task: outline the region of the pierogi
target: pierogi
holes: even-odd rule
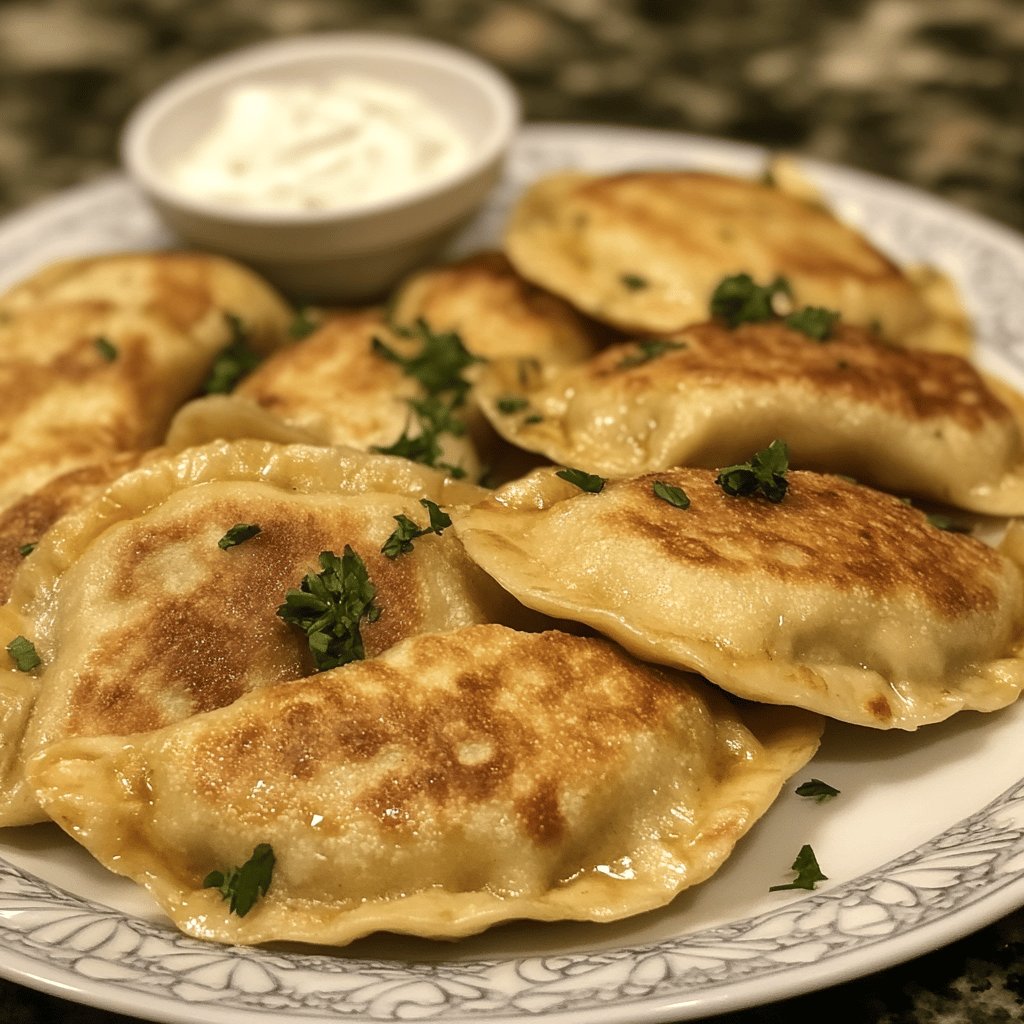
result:
[[[146,313],[121,309],[105,302],[79,303],[30,309],[0,328],[0,506],[7,505],[63,473],[128,452],[140,452],[161,442],[174,411],[199,391],[215,356],[170,323]]]
[[[140,464],[150,453],[129,452],[70,471],[55,478],[36,490],[30,492],[0,512],[0,604],[8,599],[13,578],[42,536],[64,515],[84,507],[101,494],[111,482]],[[152,457],[156,457],[158,450],[153,450]]]
[[[469,351],[482,358],[529,358],[545,364],[575,363],[592,355],[601,332],[597,325],[585,320],[570,304],[519,277],[501,252],[482,252],[456,263],[433,268],[414,275],[398,288],[388,314],[393,325],[408,329],[422,318],[435,330],[457,331]]]
[[[209,396],[186,405],[173,421],[166,439],[173,447],[244,437],[348,446],[366,450],[394,445],[403,435],[416,438],[424,432],[410,404],[426,397],[420,382],[374,348],[375,338],[403,357],[414,357],[423,349],[423,339],[399,335],[390,329],[380,308],[332,314],[308,337],[273,354],[242,381],[229,396]],[[452,467],[475,481],[481,470],[469,432],[473,425],[473,410],[465,405],[455,411],[468,432],[440,431],[435,465]]]
[[[158,318],[191,338],[206,351],[215,351],[231,341],[230,329],[223,314],[232,312],[244,321],[249,342],[256,352],[265,352],[275,346],[285,334],[293,315],[288,305],[270,285],[242,264],[211,254],[191,252],[150,252],[115,254],[59,262],[45,268],[0,296],[0,323],[35,309],[83,303],[108,303],[116,308]]]
[[[525,367],[517,361],[492,362],[479,379],[474,396],[492,424],[508,441],[559,463],[606,476],[629,476],[673,466],[717,467],[739,461],[776,438],[786,438],[794,466],[851,475],[865,483],[992,515],[1024,515],[1024,441],[1017,397],[1009,408],[965,359],[949,354],[899,349],[879,342],[871,332],[839,323],[823,342],[778,322],[746,323],[733,330],[711,321],[665,337],[612,345],[584,363],[568,367]]]
[[[411,551],[389,559],[381,551],[401,514],[421,525],[428,520],[420,498],[439,503],[480,499],[486,492],[405,460],[336,449],[245,441],[213,444],[154,462],[120,478],[94,503],[57,523],[18,570],[0,630],[4,647],[20,634],[33,643],[42,665],[27,674],[8,662],[0,679],[4,729],[0,767],[0,824],[20,824],[41,817],[20,770],[28,754],[68,735],[120,734],[150,729],[229,703],[250,690],[310,674],[315,666],[305,634],[275,613],[289,591],[318,569],[318,554],[352,548],[365,565],[379,617],[362,619],[361,642],[369,657],[414,634],[491,621],[528,624],[536,620],[470,562],[451,533],[419,537]],[[259,534],[227,549],[218,543],[238,524],[257,524]]]
[[[28,771],[48,813],[107,867],[145,884],[178,927],[195,937],[233,943],[297,940],[341,945],[378,929],[451,939],[515,918],[609,921],[663,905],[680,891],[709,877],[817,747],[821,720],[792,709],[735,707],[700,679],[638,663],[607,641],[552,632],[525,634],[495,625],[480,625],[447,634],[412,637],[379,657],[248,694],[230,706],[142,736],[72,738],[51,745],[33,760]],[[270,845],[275,860],[264,894],[244,916],[232,913],[208,875],[242,863],[262,844]]]
[[[283,340],[291,314],[281,297],[249,270],[219,257],[184,254],[137,254],[71,261],[46,269],[0,298],[0,507],[9,504],[61,474],[125,453],[141,452],[160,443],[175,410],[202,389],[220,352],[242,332],[245,344],[257,357]]]
[[[518,201],[506,229],[505,248],[514,267],[527,279],[558,294],[589,315],[625,331],[667,333],[707,319],[710,296],[723,277],[744,272],[765,283],[783,275],[790,284],[795,304],[839,310],[848,322],[865,326],[877,324],[885,337],[901,345],[964,353],[970,346],[970,335],[963,314],[949,306],[948,296],[932,282],[923,287],[820,204],[765,183],[703,172],[665,171],[596,176],[568,171],[538,180]],[[930,297],[941,291],[937,309]]]
[[[470,557],[522,602],[543,613],[587,623],[644,659],[697,672],[734,694],[752,700],[797,706],[862,726],[911,730],[964,710],[992,711],[1016,701],[1024,684],[1024,527],[1010,532],[1001,553],[972,538],[938,529],[920,512],[894,498],[834,476],[791,471],[784,500],[731,496],[716,484],[714,471],[676,468],[606,484],[599,493],[586,493],[548,468],[506,486],[484,502],[454,515],[455,528]],[[679,508],[654,493],[657,481],[685,492],[690,507]]]

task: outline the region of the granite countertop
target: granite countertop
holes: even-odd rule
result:
[[[353,29],[412,33],[456,43],[496,63],[517,83],[528,120],[590,121],[675,129],[755,142],[887,174],[1024,231],[1024,6],[1017,0],[853,0],[687,3],[664,0],[392,0],[387,4],[340,0],[271,0],[243,5],[232,0],[0,0],[0,214],[115,169],[117,132],[127,112],[147,92],[203,58],[249,43],[302,32]],[[865,979],[772,1006],[721,1016],[723,1024],[790,1024],[838,1017],[868,1024],[995,1024],[1024,1018],[1024,911],[929,955]],[[126,1019],[0,981],[0,1019],[6,1024],[113,1024]]]

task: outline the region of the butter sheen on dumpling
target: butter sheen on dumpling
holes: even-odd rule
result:
[[[540,368],[527,372],[516,362],[493,363],[482,375],[474,394],[494,428],[512,443],[561,463],[606,476],[629,476],[673,466],[717,467],[742,461],[777,438],[786,438],[794,466],[851,475],[865,483],[989,514],[1024,514],[1024,444],[1020,400],[1003,388],[997,393],[965,359],[947,354],[899,349],[882,343],[871,332],[839,323],[823,342],[779,322],[749,323],[732,330],[717,322],[699,323],[670,337],[617,344],[576,366]],[[521,400],[509,412],[509,395]]]
[[[1024,684],[1024,533],[1012,529],[1000,553],[972,538],[937,529],[921,512],[892,497],[834,476],[790,471],[788,492],[781,503],[727,495],[715,482],[714,471],[678,468],[605,484],[600,493],[585,493],[550,470],[539,470],[452,518],[469,556],[523,603],[543,613],[587,623],[645,659],[698,672],[728,691],[748,699],[800,707],[858,725],[912,730],[964,710],[992,711],[1016,701]],[[657,481],[682,489],[691,503],[681,510],[653,494]]]
[[[104,864],[145,884],[178,927],[199,938],[246,943],[286,940],[342,944],[380,929],[450,939],[514,918],[610,921],[658,906],[712,874],[817,746],[821,720],[789,709],[737,709],[699,679],[638,663],[607,641],[557,633],[523,634],[494,624],[411,638],[380,657],[246,695],[228,707],[141,736],[71,739],[49,746],[29,769],[47,812]],[[244,862],[259,843],[270,844],[277,859],[268,891],[243,918],[232,914],[216,889],[202,887],[207,873]]]
[[[308,675],[315,668],[304,634],[275,614],[289,589],[298,587],[306,574],[320,572],[318,555],[325,550],[341,555],[347,544],[362,558],[375,593],[380,618],[363,621],[362,638],[368,657],[413,634],[489,621],[529,624],[537,619],[499,588],[467,558],[452,533],[419,537],[412,551],[392,560],[380,552],[402,514],[418,524],[428,523],[421,497],[439,503],[481,499],[487,492],[406,460],[342,449],[245,441],[216,443],[157,460],[121,478],[83,510],[58,522],[15,575],[0,646],[23,634],[35,644],[43,665],[27,675],[8,663],[0,672],[0,697],[7,693],[0,771],[0,824],[23,824],[41,817],[21,770],[26,756],[61,737],[79,734],[120,734],[154,728],[229,703],[253,688]],[[224,551],[218,541],[238,523],[259,525],[259,535]]]

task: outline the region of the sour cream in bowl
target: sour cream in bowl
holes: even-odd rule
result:
[[[294,296],[328,302],[378,297],[404,273],[428,260],[478,207],[496,181],[518,122],[518,102],[509,84],[489,66],[460,50],[416,39],[355,33],[300,37],[242,50],[194,69],[155,92],[131,116],[122,137],[122,162],[171,229],[186,242],[242,259]]]

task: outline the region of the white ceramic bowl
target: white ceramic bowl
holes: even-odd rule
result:
[[[249,48],[199,66],[160,88],[132,113],[122,135],[122,159],[129,174],[150,199],[169,227],[186,242],[243,260],[294,297],[324,301],[364,299],[380,295],[402,275],[429,260],[457,228],[471,216],[496,181],[519,120],[519,103],[509,83],[488,65],[461,51],[432,42],[399,36],[347,33],[293,38]],[[243,209],[183,192],[169,178],[168,167],[196,140],[210,131],[217,122],[225,92],[244,83],[316,82],[343,73],[370,77],[411,89],[449,118],[469,139],[469,155],[462,167],[430,185],[417,187],[395,198],[332,210],[294,212]]]

